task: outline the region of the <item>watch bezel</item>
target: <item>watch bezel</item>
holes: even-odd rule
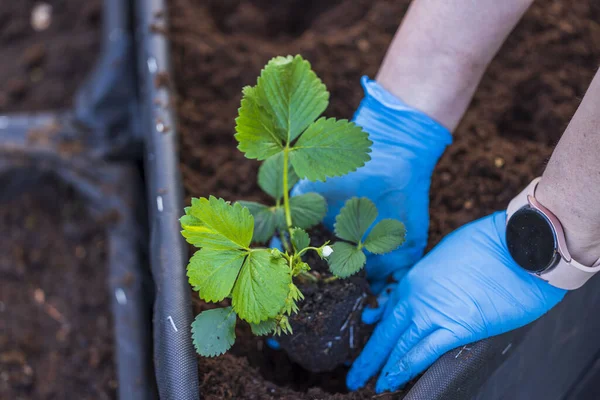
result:
[[[540,275],[551,270],[557,265],[561,258],[561,255],[559,251],[560,244],[559,235],[557,235],[556,228],[551,219],[540,209],[531,203],[532,196],[528,196],[529,203],[516,211],[507,222],[506,239],[507,247],[512,258],[521,268],[530,273]],[[519,217],[524,213],[533,213],[546,223],[549,230],[552,236],[552,254],[545,265],[535,269],[528,266],[525,266],[518,262],[515,256],[514,243],[509,239],[510,224],[515,222],[515,217]]]

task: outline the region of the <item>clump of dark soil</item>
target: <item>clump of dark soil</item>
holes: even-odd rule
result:
[[[363,95],[358,79],[364,74],[374,77],[395,31],[409,4],[409,0],[338,0],[329,2],[284,0],[169,0],[175,90],[178,94],[178,127],[181,138],[181,165],[187,197],[213,194],[228,199],[262,200],[263,196],[256,184],[257,162],[248,160],[237,150],[233,134],[242,87],[256,82],[260,70],[272,56],[299,53],[309,60],[332,94],[326,116],[350,118]],[[600,52],[600,5],[593,1],[550,0],[535,3],[515,30],[489,68],[469,109],[454,136],[454,143],[444,154],[433,176],[431,191],[430,248],[451,231],[469,221],[506,207],[509,200],[528,182],[543,171],[547,159],[579,103],[596,70]],[[208,399],[232,398],[257,399],[285,398],[290,399],[364,399],[373,397],[372,387],[355,393],[331,395],[321,382],[311,381],[304,385],[295,384],[302,373],[289,364],[286,370],[280,363],[275,367],[288,376],[276,379],[259,366],[278,362],[262,349],[262,340],[251,337],[248,331],[239,331],[236,350],[217,359],[200,359],[201,391]]]
[[[0,113],[36,111],[67,108],[72,105],[73,95],[88,74],[97,58],[100,48],[100,39],[102,0],[50,0],[43,2],[36,0],[19,0],[17,1],[5,1],[0,8],[0,57],[3,61],[0,68]],[[46,3],[52,7],[49,26],[45,30],[37,31],[33,28],[31,21],[33,8],[39,3]]]
[[[0,176],[0,225],[3,229],[0,244],[0,399],[114,399],[117,384],[113,362],[113,347],[112,324],[107,290],[106,247],[104,228],[94,223],[87,214],[83,202],[71,189],[52,176],[41,176],[33,170],[19,170],[9,176]]]
[[[299,304],[299,312],[289,317],[294,335],[282,335],[277,339],[292,361],[312,372],[324,372],[331,371],[355,358],[368,339],[371,329],[361,322],[361,315],[370,293],[367,280],[363,271],[346,279],[335,279],[329,271],[327,262],[321,259],[313,250],[305,255],[304,259],[311,267],[312,272],[318,274],[318,280],[314,282],[309,280],[299,281],[298,286],[305,298]],[[320,225],[310,232],[311,246],[318,247],[328,240],[335,241],[335,237]],[[342,376],[342,389],[344,389]]]

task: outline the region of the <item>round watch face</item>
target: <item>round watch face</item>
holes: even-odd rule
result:
[[[507,225],[506,232],[506,239],[509,252],[515,261],[522,267],[531,272],[540,272],[553,266],[558,260],[557,243],[554,231],[550,223],[544,215],[532,207],[527,206],[520,209],[512,215]]]

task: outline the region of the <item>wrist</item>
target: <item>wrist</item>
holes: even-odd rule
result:
[[[588,212],[591,211],[580,202],[576,200],[578,198],[567,191],[562,189],[560,182],[556,182],[550,177],[545,176],[539,183],[535,193],[536,199],[556,216],[560,222],[564,231],[568,249],[573,259],[587,266],[594,264],[600,257],[600,221]]]
[[[408,105],[426,114],[452,132],[456,127],[466,110],[485,70],[487,64],[478,62],[476,57],[465,54],[450,54],[442,51],[431,54],[422,54],[417,50],[410,53],[411,57],[400,57],[384,62],[376,77],[377,81],[392,94],[401,99]]]
[[[396,149],[402,149],[409,152],[422,161],[430,160],[433,167],[445,149],[452,141],[452,135],[447,129],[423,112],[408,105],[387,90],[377,82],[364,76],[361,80],[365,95],[354,116],[354,121],[369,133],[374,149],[380,148],[389,151]]]

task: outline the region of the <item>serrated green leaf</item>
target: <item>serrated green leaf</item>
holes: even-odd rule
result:
[[[356,170],[370,160],[370,147],[372,143],[365,132],[357,125],[346,120],[338,120],[322,117],[307,128],[290,151],[290,160],[299,178],[306,178],[311,181],[325,181],[327,177],[341,176]]]
[[[271,59],[262,71],[256,86],[256,96],[260,104],[271,116],[275,127],[281,132],[287,132],[287,143],[292,142],[299,135],[314,121],[321,115],[328,105],[329,95],[325,86],[312,70],[309,62],[303,59],[299,54],[295,56],[278,57]]]
[[[258,183],[262,190],[278,201],[282,198],[284,192],[283,185],[283,153],[278,153],[267,159],[261,166],[258,173]],[[298,177],[289,163],[288,164],[288,191],[299,181]]]
[[[291,273],[285,260],[280,256],[273,256],[268,249],[257,249],[250,252],[240,272],[232,293],[232,304],[234,309],[241,318],[250,323],[257,323],[276,316],[283,306],[289,291],[289,285],[291,281]]]
[[[293,332],[292,328],[287,317],[286,316],[282,316],[278,321],[277,328],[276,326],[275,333],[278,337],[279,336],[283,333],[291,335]]]
[[[330,270],[333,274],[341,278],[346,278],[358,272],[366,263],[366,257],[362,250],[358,249],[357,246],[344,242],[337,242],[332,245],[333,253],[327,258]]]
[[[278,217],[276,207],[269,207],[259,203],[248,201],[239,201],[237,202],[248,209],[254,218],[254,232],[252,241],[258,243],[264,243],[271,239],[275,232],[277,225],[277,219]]]
[[[307,232],[300,228],[293,228],[291,231],[291,242],[297,252],[309,246],[310,242],[309,236]]]
[[[282,310],[284,314],[290,315],[299,311],[298,304],[297,306],[297,301],[304,299],[304,296],[297,286],[292,282],[289,286],[290,289],[283,308]]]
[[[256,88],[247,86],[243,90],[243,97],[241,101],[241,106],[238,111],[239,115],[236,119],[236,132],[235,137],[238,142],[238,149],[244,153],[247,158],[254,159],[263,160],[279,152],[283,149],[287,133],[279,130],[269,112],[260,105],[260,101],[257,96]]]
[[[367,198],[355,198],[348,199],[336,218],[334,226],[334,231],[337,237],[355,243],[359,243],[362,239],[365,233],[375,220],[378,214],[377,210],[372,201]]]
[[[257,336],[263,336],[268,335],[274,332],[277,326],[277,321],[274,319],[270,319],[261,322],[257,324],[250,323],[252,333]]]
[[[375,225],[367,237],[364,242],[364,247],[373,254],[382,254],[390,252],[398,248],[405,241],[405,225],[400,221],[393,219],[383,219]]]
[[[248,248],[252,239],[254,224],[254,220],[248,209],[237,203],[233,205],[223,200],[210,196],[209,199],[203,198],[192,198],[192,207],[185,207],[186,215],[179,220],[183,229],[182,234],[190,244],[200,247],[209,247],[213,249],[229,250],[243,248]]]
[[[327,204],[324,197],[316,193],[311,192],[290,198],[290,211],[292,219],[292,225],[304,229],[310,228],[320,223],[324,218],[327,211]]]
[[[191,325],[193,343],[198,353],[203,356],[208,357],[218,356],[224,353],[234,344],[236,336],[235,332],[236,316],[231,307],[227,307],[203,311],[197,316]]]
[[[218,302],[222,300],[230,294],[237,277],[245,258],[248,253],[246,251],[234,250],[216,250],[209,248],[202,248],[193,255],[187,268],[187,275],[190,283],[199,293],[200,298],[209,302]]]

